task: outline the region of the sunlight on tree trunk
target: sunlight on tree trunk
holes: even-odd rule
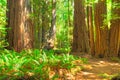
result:
[[[30,9],[30,1],[28,0],[7,0],[8,4],[8,10],[7,14],[8,18],[8,23],[7,27],[10,29],[7,31],[7,37],[9,44],[9,49],[14,49],[14,50],[19,52],[24,49],[28,49],[33,48],[33,26],[32,22],[29,17]]]

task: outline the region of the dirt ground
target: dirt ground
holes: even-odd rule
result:
[[[59,71],[58,73],[62,75],[62,76],[61,78],[57,79],[54,80],[111,80],[111,77],[115,76],[116,74],[120,74],[120,62],[114,61],[110,59],[98,58],[93,58],[89,56],[86,57],[87,56],[85,56],[88,60],[88,63],[86,64],[81,65],[83,66],[83,69],[82,70],[78,70],[78,72],[73,75],[70,73],[73,71],[69,72],[65,70],[61,70],[63,69],[59,70]],[[63,75],[65,76],[63,78]],[[120,80],[120,79],[116,79],[119,80]],[[62,73],[66,73],[64,74]]]
[[[75,80],[110,80],[109,77],[110,76],[114,75],[118,73],[120,73],[120,63],[112,61],[107,59],[101,59],[103,58],[98,59],[96,58],[92,58],[87,60],[89,61],[88,64],[84,65],[85,69],[84,69],[80,72],[76,74],[78,75],[75,75]]]
[[[86,64],[81,65],[83,66],[83,69],[78,72],[74,75],[71,74],[71,71],[70,73],[65,70],[61,70],[61,72],[59,72],[59,74],[66,73],[64,74],[65,76],[58,79],[54,79],[57,80],[111,80],[110,78],[115,75],[119,73],[120,73],[120,62],[116,62],[109,59],[97,58],[88,58],[88,63]],[[120,79],[116,79],[119,80],[120,80]],[[115,78],[114,80],[116,80]]]

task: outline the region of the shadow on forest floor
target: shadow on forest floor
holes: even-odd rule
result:
[[[111,77],[119,73],[120,73],[120,63],[111,61],[112,60],[104,59],[99,58],[101,59],[99,59],[95,58],[91,58],[87,60],[89,61],[88,64],[84,65],[83,64],[84,68],[81,72],[76,75],[76,80],[94,80],[92,79],[97,80],[110,80],[110,76]]]

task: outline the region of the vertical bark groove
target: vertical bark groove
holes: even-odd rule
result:
[[[85,1],[83,0],[74,0],[74,10],[75,8],[74,13],[74,23],[73,38],[73,47],[72,51],[77,52],[83,52],[88,53],[89,51],[89,46],[88,35],[87,28],[85,20],[85,6],[84,5]]]
[[[29,17],[30,16],[28,16],[30,12],[29,9],[30,11],[30,6],[27,4],[31,4],[29,2],[29,0],[25,1],[27,0],[8,0],[8,13],[7,11],[8,19],[8,23],[7,27],[11,29],[7,31],[7,37],[9,44],[9,49],[14,49],[16,51],[20,52],[20,51],[25,49],[29,49],[33,47],[33,27],[32,22]]]

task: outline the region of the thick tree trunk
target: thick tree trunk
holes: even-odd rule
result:
[[[74,0],[74,23],[73,38],[73,42],[72,51],[75,52],[81,52],[88,53],[89,51],[89,44],[88,35],[85,19],[85,9],[84,2],[86,1],[82,0]]]
[[[120,58],[120,18],[118,18],[116,19],[111,21],[110,35],[110,55],[113,56],[119,56]],[[112,13],[119,16],[117,17],[120,17],[120,8],[114,8],[113,10],[112,8]],[[113,0],[114,3],[119,3],[120,1],[120,0]]]
[[[95,4],[95,12],[94,10],[95,14],[94,12],[95,16],[95,21],[96,33],[95,48],[95,56],[104,57],[104,56],[108,56],[109,51],[108,46],[109,42],[108,44],[109,41],[108,40],[109,35],[108,34],[108,28],[105,24],[104,26],[104,19],[106,18],[103,16],[107,14],[107,12],[106,8],[107,10],[106,5],[106,0],[103,1],[99,1],[99,2]]]
[[[9,44],[9,49],[14,49],[14,50],[19,52],[20,51],[24,49],[29,49],[33,47],[33,26],[32,22],[29,17],[30,9],[30,1],[28,0],[7,0],[8,8],[7,16],[8,18],[8,23],[7,27],[10,29],[7,31],[7,37]]]

